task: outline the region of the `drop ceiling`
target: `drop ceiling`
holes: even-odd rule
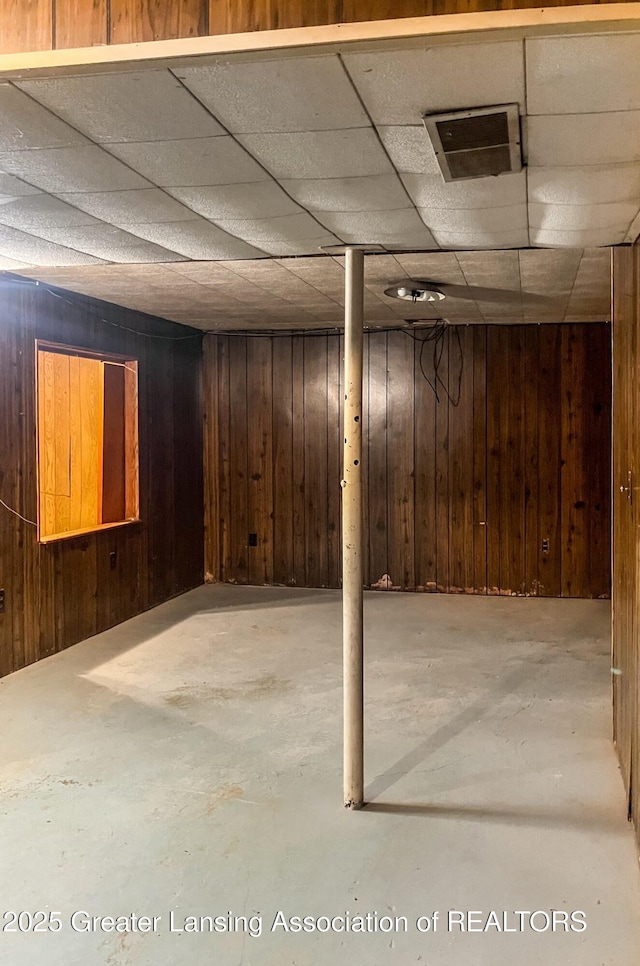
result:
[[[610,249],[595,249],[369,254],[365,256],[365,321],[368,326],[397,326],[407,320],[446,318],[451,323],[497,323],[594,322],[610,319]],[[38,270],[39,284],[78,292],[207,331],[292,328],[314,329],[341,325],[344,315],[344,257],[327,255],[263,260],[229,260],[222,262],[176,262],[164,264],[88,266]],[[441,303],[410,304],[383,295],[390,281],[411,277],[428,278],[443,284],[503,289],[507,294],[502,301],[488,301],[480,290],[472,300],[448,297]],[[19,273],[34,277],[31,271]]]
[[[608,315],[608,286],[591,284],[586,273],[590,265],[608,266],[608,255],[596,249],[632,241],[640,221],[640,32],[632,22],[599,27],[600,32],[536,33],[456,34],[445,42],[413,37],[324,47],[217,54],[125,66],[22,72],[0,81],[0,270],[24,275],[205,327],[215,327],[226,304],[230,325],[255,319],[246,307],[260,291],[265,312],[279,325],[303,311],[323,325],[333,321],[341,298],[332,286],[341,262],[321,253],[326,246],[352,243],[381,246],[387,254],[366,259],[380,274],[380,292],[370,286],[370,309],[384,323],[407,313],[380,294],[383,283],[429,261],[436,274],[473,275],[479,282],[526,291],[529,270],[535,285],[559,284],[565,312],[591,317]],[[525,168],[519,173],[447,184],[443,180],[422,122],[422,114],[517,103],[521,112]],[[505,306],[476,305],[474,319],[500,320]],[[520,300],[522,319],[529,322],[532,309]]]

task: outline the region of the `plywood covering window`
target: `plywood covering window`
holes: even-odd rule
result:
[[[38,409],[38,537],[43,543],[136,521],[139,514],[138,420],[138,382],[137,361],[124,357],[92,353],[70,347],[40,342],[36,344]]]

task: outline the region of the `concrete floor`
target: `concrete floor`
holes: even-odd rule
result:
[[[341,808],[340,598],[338,592],[207,586],[2,681],[0,685],[2,902],[4,910],[61,913],[60,932],[5,932],[0,938],[0,961],[8,966],[316,966],[408,966],[636,966],[640,959],[640,877],[610,735],[608,602],[367,594],[367,767],[369,808],[350,814]],[[359,915],[406,916],[407,932],[270,932],[277,910],[288,916]],[[70,916],[79,911],[95,916],[161,915],[155,932],[73,931]],[[585,912],[586,932],[534,931],[523,916],[524,931],[498,931],[494,923],[518,930],[517,912]],[[256,915],[251,932],[170,932],[170,909],[177,929],[187,916]],[[481,930],[491,910],[499,914],[487,931],[448,932],[447,911],[477,912],[471,923]],[[416,919],[440,912],[436,932],[417,932]],[[541,913],[532,923],[541,930],[547,921]]]

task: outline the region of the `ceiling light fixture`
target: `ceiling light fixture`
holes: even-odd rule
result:
[[[431,286],[427,283],[413,280],[409,280],[402,283],[393,285],[386,289],[384,294],[390,297],[407,301],[416,302],[434,302],[441,301],[445,298],[445,294],[437,288]]]

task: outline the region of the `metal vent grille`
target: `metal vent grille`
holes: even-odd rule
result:
[[[490,176],[520,171],[522,166],[518,104],[511,104],[446,114],[425,115],[423,119],[444,178],[448,182]]]

